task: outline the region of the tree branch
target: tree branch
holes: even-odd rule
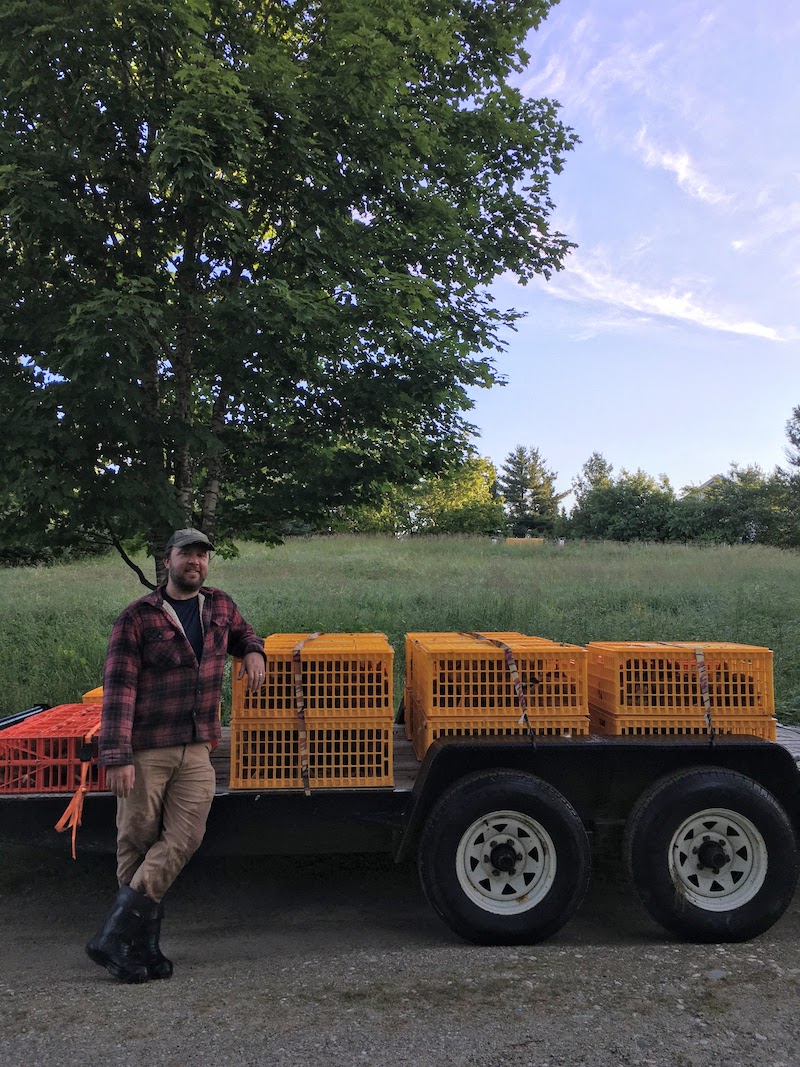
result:
[[[146,578],[142,570],[133,562],[124,549],[116,534],[109,528],[109,535],[112,543],[125,563],[136,573],[142,585],[151,590],[155,590],[157,586]]]

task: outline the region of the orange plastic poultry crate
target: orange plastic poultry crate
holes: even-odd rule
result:
[[[307,714],[326,719],[375,718],[391,723],[394,715],[393,696],[393,650],[383,633],[324,633],[312,640],[310,634],[274,634],[264,640],[267,663],[265,684],[259,692],[251,693],[246,688],[246,679],[238,680],[239,661],[234,661],[232,693],[232,719],[285,719],[295,714],[296,700],[293,649],[301,642],[305,642],[300,653],[303,700]]]
[[[613,736],[710,736],[711,730],[703,714],[686,715],[632,714],[615,714],[592,708],[590,712],[591,733]],[[712,713],[711,722],[716,735],[749,735],[774,742],[776,738],[776,719],[765,716],[723,716]]]
[[[557,715],[537,714],[528,718],[529,725],[519,722],[519,716],[486,716],[463,718],[455,716],[426,716],[417,705],[414,714],[416,728],[412,743],[416,757],[421,761],[432,743],[439,738],[463,736],[500,738],[510,736],[556,737],[587,736],[590,731],[589,714]]]
[[[413,697],[415,693],[415,663],[417,667],[417,674],[425,674],[426,668],[422,660],[436,649],[447,653],[457,649],[469,649],[476,643],[475,638],[465,633],[451,632],[412,632],[405,635],[405,679],[404,702],[404,722],[406,738],[413,742],[416,732]],[[480,631],[481,635],[491,640],[499,640],[507,643],[525,637],[519,632],[486,632]],[[485,651],[492,647],[481,642]]]
[[[526,726],[517,727],[521,712],[517,692],[504,649],[469,634],[415,633],[407,635],[406,682],[406,733],[420,759],[433,739],[452,733],[491,736],[526,732]],[[482,634],[509,646],[517,668],[532,732],[563,733],[589,732],[586,675],[586,653],[583,648],[512,632]]]
[[[440,638],[429,640],[420,633],[410,642],[407,671],[407,686],[426,713],[440,715],[450,712],[462,716],[515,710],[519,707],[516,691],[504,650],[480,639],[455,636],[449,644]],[[560,644],[539,638],[509,635],[508,645],[515,661],[529,710],[550,711],[555,709],[583,713],[586,709],[586,650],[579,646]]]
[[[393,729],[391,723],[351,719],[337,723],[314,719],[306,721],[310,788],[387,787],[393,786]],[[231,727],[231,760],[230,783],[232,788],[255,789],[278,788],[302,788],[300,735],[297,720],[292,719],[268,721],[261,719],[233,721]]]
[[[705,662],[711,710],[725,716],[773,716],[774,703],[772,651],[766,648],[718,642],[593,642],[587,645],[589,698],[590,707],[607,713],[632,715],[636,714],[704,712],[696,650],[701,648]]]

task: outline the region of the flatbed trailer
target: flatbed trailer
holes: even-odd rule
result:
[[[390,787],[311,789],[229,789],[230,730],[212,755],[219,782],[202,850],[207,855],[290,855],[359,852],[390,852],[398,862],[416,860],[423,889],[434,910],[451,929],[469,941],[487,944],[534,943],[552,935],[574,915],[586,891],[593,861],[603,851],[630,874],[634,887],[650,915],[677,936],[698,941],[741,941],[772,927],[791,901],[797,884],[800,831],[800,773],[791,753],[783,745],[749,736],[452,737],[433,742],[420,765],[400,725],[394,727],[394,785]],[[64,793],[0,794],[0,839],[50,847],[64,841],[53,829],[71,796]],[[78,837],[80,849],[114,851],[115,799],[110,793],[87,792]]]

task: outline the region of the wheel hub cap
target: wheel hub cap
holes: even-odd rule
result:
[[[765,841],[756,826],[741,813],[722,808],[710,808],[694,813],[679,826],[671,840],[669,862],[672,881],[689,902],[706,911],[728,911],[742,906],[755,896],[763,884],[767,873],[768,856]]]
[[[476,820],[463,834],[456,853],[457,875],[462,888],[473,904],[494,914],[506,914],[528,910],[542,901],[552,887],[556,872],[556,850],[549,833],[536,819],[524,813],[512,811],[497,811]]]
[[[517,863],[523,861],[523,854],[517,850],[511,840],[493,846],[489,859],[492,868],[504,873],[509,873],[514,872]]]
[[[715,840],[708,838],[695,848],[699,867],[707,867],[717,872],[729,862],[731,858],[724,848],[725,841],[719,839]]]

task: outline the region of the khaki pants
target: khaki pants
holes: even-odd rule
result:
[[[160,900],[202,842],[216,784],[215,775],[209,756],[211,744],[204,743],[134,752],[135,783],[131,795],[117,800],[117,875],[120,886],[126,885],[156,901]]]

